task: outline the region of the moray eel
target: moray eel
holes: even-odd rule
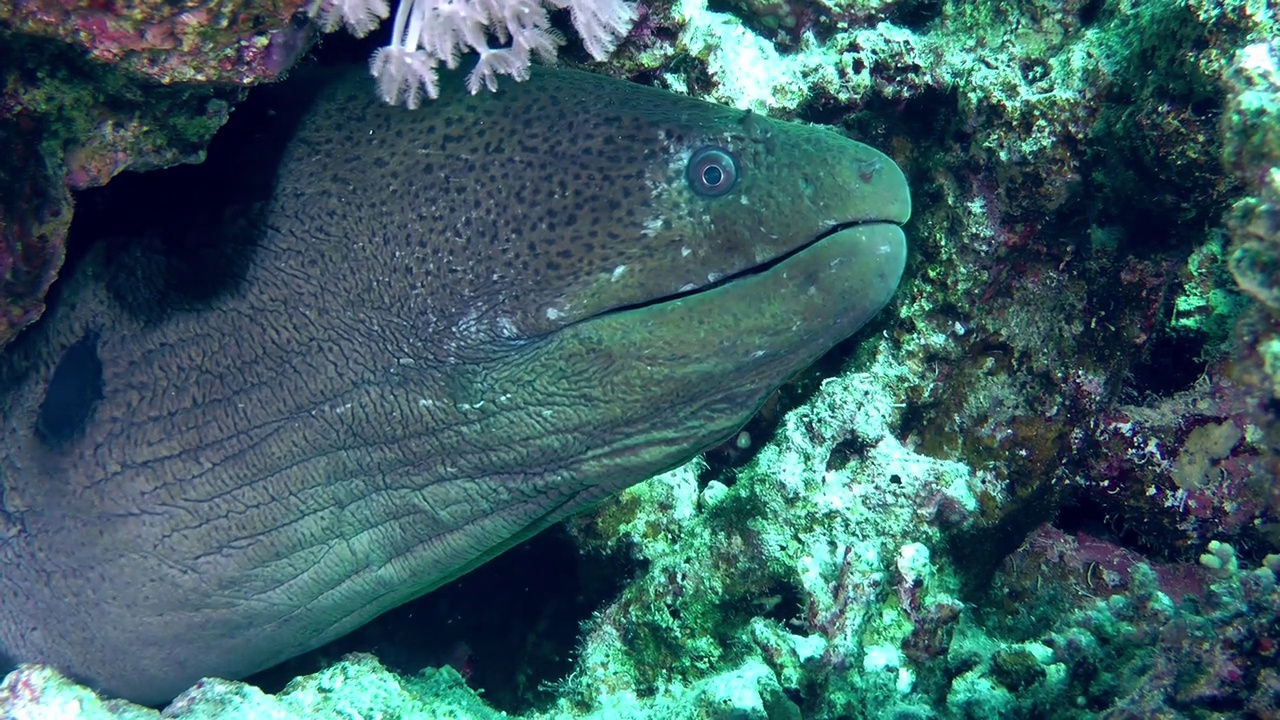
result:
[[[242,677],[325,643],[460,575],[543,528],[732,436],[779,385],[858,329],[889,300],[903,271],[910,200],[903,173],[885,154],[826,129],[787,123],[592,74],[544,69],[496,94],[453,93],[415,112],[381,105],[361,72],[328,84],[299,123],[282,158],[260,234],[238,256],[225,289],[166,309],[147,292],[146,266],[92,253],[62,284],[59,301],[0,364],[0,651],[11,660],[46,662],[106,693],[146,703],[162,703],[203,676]]]

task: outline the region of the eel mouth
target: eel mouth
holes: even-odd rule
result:
[[[868,219],[838,223],[808,241],[763,262],[742,269],[699,286],[638,302],[612,308],[599,315],[609,315],[633,311],[682,300],[721,289],[749,278],[767,273],[833,238],[838,239],[852,233],[868,230],[894,229],[905,241],[899,220],[885,218],[881,219]],[[895,288],[901,273],[900,266],[893,282]],[[854,256],[854,261],[862,259]]]
[[[859,228],[889,225],[901,229],[900,224],[890,219],[873,219],[838,223],[809,241],[764,262],[744,269],[720,279],[715,282],[686,292],[691,294],[706,290],[744,278],[764,273],[807,251],[828,239]]]

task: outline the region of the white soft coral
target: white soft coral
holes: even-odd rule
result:
[[[344,26],[357,37],[363,37],[376,28],[389,15],[389,7],[385,0],[312,0],[308,10],[310,15],[320,20],[325,32],[332,32],[337,30],[339,26]]]
[[[419,106],[423,89],[431,99],[438,97],[437,70],[438,60],[423,50],[409,50],[403,47],[389,46],[378,49],[371,59],[371,72],[378,82],[379,95],[389,104],[402,104],[412,110]]]
[[[390,45],[379,50],[371,60],[371,72],[378,80],[380,94],[387,103],[418,107],[423,91],[433,99],[439,92],[437,68],[441,61],[450,68],[456,68],[463,53],[475,50],[480,56],[466,84],[473,95],[483,86],[494,91],[498,75],[508,75],[519,81],[527,78],[533,55],[545,62],[553,62],[563,39],[550,25],[547,8],[569,8],[574,26],[590,56],[603,61],[629,29],[636,16],[634,5],[623,0],[401,0],[396,12]],[[359,37],[368,33],[389,13],[385,0],[314,0],[310,10],[330,31],[341,23]],[[490,36],[498,40],[500,47],[491,47]]]

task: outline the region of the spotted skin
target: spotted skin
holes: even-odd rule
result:
[[[325,643],[459,575],[525,538],[608,495],[673,466],[732,435],[779,384],[856,330],[888,300],[902,272],[909,198],[902,174],[887,156],[826,130],[781,122],[606,78],[564,70],[544,70],[495,94],[451,93],[417,112],[382,106],[358,72],[331,82],[306,114],[285,153],[263,222],[220,259],[204,260],[190,280],[155,280],[168,267],[143,251],[113,255],[96,249],[62,285],[60,299],[0,364],[0,655],[49,663],[106,692],[148,703],[163,702],[202,676],[241,677]]]

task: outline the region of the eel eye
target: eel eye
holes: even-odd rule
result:
[[[720,197],[731,191],[736,184],[738,177],[738,168],[735,158],[727,151],[717,147],[706,147],[693,152],[686,170],[686,179],[694,191],[700,195],[710,197]]]

